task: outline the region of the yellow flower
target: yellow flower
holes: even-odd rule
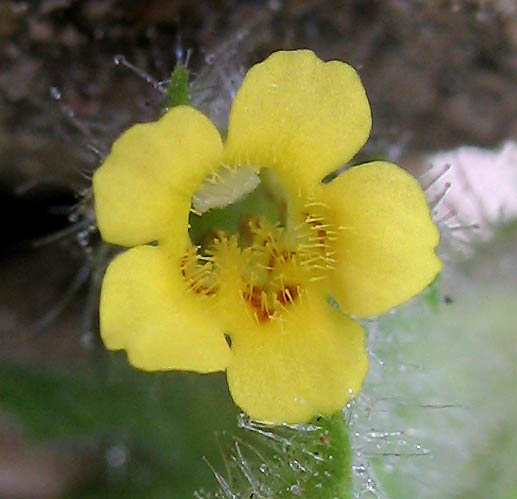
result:
[[[275,53],[249,70],[232,106],[225,144],[215,126],[202,114],[190,106],[176,106],[155,123],[134,125],[114,143],[111,153],[94,175],[93,184],[98,225],[104,241],[131,248],[112,260],[104,278],[100,303],[101,334],[108,349],[125,349],[131,364],[145,370],[187,370],[205,373],[226,370],[231,393],[236,403],[253,418],[273,423],[306,421],[318,414],[332,414],[360,390],[368,366],[363,329],[352,317],[376,316],[413,297],[432,281],[442,266],[434,253],[439,237],[418,181],[393,164],[378,161],[351,168],[326,185],[321,179],[351,159],[367,139],[372,123],[366,94],[355,70],[341,61],[323,62],[308,50]]]

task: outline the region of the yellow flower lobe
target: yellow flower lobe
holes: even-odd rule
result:
[[[203,372],[226,370],[230,391],[237,405],[255,419],[272,423],[296,423],[337,411],[360,390],[368,365],[362,326],[346,314],[369,316],[384,312],[416,295],[435,278],[442,265],[434,253],[439,238],[423,193],[416,180],[391,163],[375,162],[351,168],[326,185],[321,179],[351,159],[367,139],[372,122],[367,96],[355,70],[340,61],[323,62],[310,50],[280,51],[250,69],[236,95],[230,114],[227,139],[224,145],[218,131],[203,114],[188,106],[174,107],[156,122],[132,127],[116,141],[109,156],[93,177],[96,216],[101,234],[107,242],[131,248],[112,260],[104,277],[100,303],[101,334],[108,349],[126,349],[130,363],[144,370],[176,369]]]

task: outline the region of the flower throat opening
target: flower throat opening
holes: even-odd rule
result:
[[[201,296],[210,297],[217,294],[224,279],[235,279],[235,273],[231,274],[229,268],[237,268],[239,293],[258,323],[265,323],[280,316],[289,306],[302,299],[307,286],[324,278],[333,267],[332,239],[336,238],[324,215],[325,207],[322,203],[309,202],[296,210],[272,171],[263,168],[258,175],[252,167],[241,167],[237,169],[224,168],[211,178],[207,179],[193,197],[191,213],[189,219],[189,234],[192,245],[183,258],[181,271],[189,289]]]

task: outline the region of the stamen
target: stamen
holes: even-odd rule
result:
[[[311,201],[303,205],[307,208],[316,208],[320,207],[326,209],[330,209],[330,206],[323,202],[319,201]]]
[[[301,265],[306,266],[312,266],[313,263],[321,261],[324,257],[321,255],[317,255],[310,258],[301,260]]]
[[[191,207],[190,210],[190,212],[200,217],[202,216],[202,213],[199,211],[195,209],[193,208],[195,207]]]
[[[231,236],[223,230],[215,228],[207,234],[205,228],[198,238],[203,244],[191,247],[186,253],[181,265],[181,272],[190,292],[203,296],[216,295],[221,287],[221,279],[234,278],[232,272],[240,273],[239,293],[241,301],[257,324],[261,325],[273,320],[283,321],[294,305],[302,302],[307,285],[326,279],[331,271],[335,269],[335,241],[340,230],[351,229],[333,225],[325,214],[329,206],[318,200],[312,199],[304,205],[303,221],[289,230],[278,221],[274,222],[260,216],[243,216],[237,221],[238,233]],[[245,175],[246,179],[254,182],[253,177],[259,178],[254,167],[236,167],[232,165],[223,165],[210,175],[193,197],[191,213],[203,217],[205,212],[219,206],[225,207],[241,197],[247,190],[239,176]],[[263,188],[267,189],[269,176],[260,177],[264,180]]]

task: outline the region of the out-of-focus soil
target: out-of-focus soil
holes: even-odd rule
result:
[[[86,291],[77,291],[68,307],[60,307],[61,297],[88,257],[55,243],[42,249],[30,250],[30,241],[68,224],[61,205],[74,203],[65,197],[88,187],[88,177],[97,159],[86,147],[93,144],[102,152],[128,123],[152,119],[159,108],[159,95],[153,87],[113,61],[116,54],[123,54],[128,61],[160,80],[167,78],[178,57],[191,50],[190,65],[194,73],[202,69],[213,50],[245,29],[249,32],[238,45],[236,63],[246,67],[278,49],[311,48],[323,58],[348,61],[359,70],[370,99],[375,121],[369,152],[410,155],[468,144],[493,147],[508,137],[517,138],[517,6],[514,0],[328,0],[270,0],[266,2],[227,0],[196,2],[188,0],[42,0],[29,1],[3,0],[0,4],[0,179],[2,230],[6,237],[0,256],[0,335],[3,359],[65,363],[85,354],[81,315]],[[9,468],[9,489],[0,488],[0,496],[8,489],[10,497],[57,497],[69,472],[53,450],[27,451],[23,443],[2,439],[0,434],[0,473]],[[50,86],[59,90],[63,102],[92,132],[76,131],[50,94]],[[64,311],[42,332],[37,330],[43,316],[56,305]],[[47,186],[44,197],[40,185]]]
[[[484,146],[493,145],[509,136],[517,136],[517,9],[511,0],[475,1],[332,0],[325,2],[310,0],[261,2],[226,0],[207,2],[140,0],[126,1],[104,0],[44,0],[29,2],[6,0],[0,6],[0,147],[3,151],[0,172],[3,178],[15,175],[19,178],[52,175],[68,181],[73,174],[78,139],[70,145],[58,139],[62,134],[63,120],[49,96],[49,86],[59,87],[65,101],[77,115],[97,126],[96,132],[109,145],[113,133],[129,122],[148,118],[153,91],[132,74],[115,66],[113,56],[120,53],[137,66],[161,79],[166,78],[175,62],[177,48],[192,49],[192,69],[202,68],[205,54],[243,28],[254,26],[253,33],[242,41],[243,63],[247,65],[278,49],[309,47],[324,58],[345,60],[357,67],[368,91],[374,114],[374,132],[385,137],[403,137],[409,149],[432,150],[468,143]]]

